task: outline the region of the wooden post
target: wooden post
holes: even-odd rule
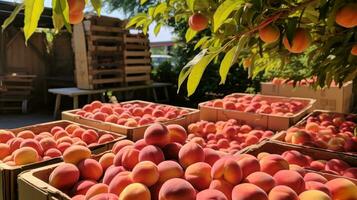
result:
[[[6,63],[6,57],[5,50],[6,44],[5,35],[5,31],[0,31],[0,74],[4,74],[5,73]]]

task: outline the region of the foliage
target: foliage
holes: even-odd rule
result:
[[[181,72],[178,82],[180,86],[187,78],[187,91],[189,96],[194,93],[209,63],[217,61],[219,57],[225,55],[219,69],[221,79],[220,84],[225,84],[226,76],[234,64],[238,63],[242,64],[245,59],[250,59],[252,63],[249,70],[250,76],[254,77],[264,71],[284,70],[284,66],[298,66],[294,63],[302,55],[307,58],[305,66],[311,67],[311,75],[317,75],[319,85],[329,85],[333,80],[339,84],[354,79],[357,74],[357,57],[351,54],[351,48],[357,41],[357,35],[356,28],[344,28],[335,23],[336,12],[343,6],[356,1],[350,0],[279,0],[275,1],[267,0],[185,0],[166,0],[158,3],[154,6],[149,7],[147,12],[139,13],[130,20],[128,27],[142,28],[145,33],[149,25],[155,21],[158,25],[167,24],[183,20],[188,21],[189,17],[195,13],[201,13],[209,20],[210,24],[207,31],[212,33],[205,37],[196,36],[199,32],[189,28],[186,33],[186,42],[192,42],[201,49],[201,53],[186,65]],[[282,45],[283,37],[287,38],[288,44],[293,45],[296,31],[301,28],[311,36],[311,46],[302,54],[291,53]],[[259,39],[258,31],[272,24],[280,29],[278,41],[268,44]],[[200,39],[195,42],[195,38]]]
[[[126,15],[127,16],[132,16],[140,12],[146,11],[149,6],[152,5],[153,5],[159,2],[158,0],[151,0],[146,2],[145,5],[141,5],[135,0],[104,0],[104,3],[106,6],[107,4],[110,11],[119,11]]]

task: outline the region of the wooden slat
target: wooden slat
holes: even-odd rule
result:
[[[111,78],[107,79],[96,79],[92,81],[94,85],[95,84],[99,84],[110,83],[122,83],[124,81],[123,78]]]
[[[93,41],[122,41],[124,40],[120,37],[116,36],[101,36],[93,35],[95,36],[90,36],[90,38],[89,39]]]
[[[132,44],[125,44],[125,47],[123,47],[127,50],[143,50],[148,49],[148,46],[146,45]]]
[[[83,89],[92,89],[89,80],[88,64],[87,60],[86,39],[84,33],[84,29],[82,24],[78,24],[73,26],[72,43],[73,48],[74,52],[75,62],[75,76],[77,84],[77,87]]]
[[[31,90],[34,88],[30,86],[18,86],[8,85],[10,86],[6,86],[7,90],[16,89]]]
[[[128,66],[130,67],[125,67],[125,73],[128,74],[144,73],[150,73],[151,71],[151,66]]]
[[[92,51],[88,53],[92,54],[90,55],[97,56],[103,56],[107,57],[114,56],[120,56],[121,54],[121,52],[115,51]]]
[[[101,51],[105,52],[118,51],[119,47],[118,49],[118,46],[92,46],[88,49],[91,51]]]
[[[150,57],[150,52],[148,51],[124,51],[124,56],[145,56]]]
[[[123,63],[122,61],[107,63],[98,63],[97,61],[93,60],[92,59],[91,66],[92,68],[105,67],[121,67]]]
[[[123,73],[123,70],[121,69],[97,69],[95,70],[90,70],[91,74],[95,75],[102,74],[114,74]]]
[[[93,25],[93,23],[90,27],[90,31],[94,31],[107,32],[122,33],[124,33],[127,31],[123,29],[124,28],[118,27],[103,26],[97,25]]]
[[[151,59],[130,59],[126,58],[124,61],[125,64],[146,64],[151,62]]]
[[[125,37],[124,40],[125,43],[147,43],[149,42],[147,38],[137,38]]]
[[[127,76],[125,79],[126,82],[130,82],[143,81],[149,81],[150,79],[150,75],[141,75],[139,76]]]

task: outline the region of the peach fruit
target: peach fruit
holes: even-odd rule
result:
[[[234,185],[240,183],[243,177],[242,176],[242,172],[241,168],[237,162],[233,159],[228,157],[224,158],[222,158],[215,163],[214,164],[212,167],[211,174],[212,178],[217,179],[222,178],[228,182]]]
[[[78,145],[72,145],[64,151],[63,156],[63,158],[64,162],[68,163],[77,164],[81,161],[85,159],[90,158],[91,154],[91,151],[86,147]]]
[[[78,169],[75,165],[68,163],[63,163],[59,165],[51,172],[51,173],[49,177],[49,184],[54,187],[60,189],[67,189],[71,188],[77,183],[79,179],[80,173]]]
[[[148,188],[144,185],[140,183],[133,183],[129,185],[120,193],[119,198],[119,200],[151,200],[151,194]]]
[[[270,175],[266,173],[257,171],[259,172],[255,172],[247,176],[244,181],[246,183],[250,183],[256,185],[262,189],[266,192],[268,193],[275,185],[276,184],[274,178]]]
[[[197,162],[203,162],[205,158],[204,157],[204,152],[201,146],[195,143],[191,142],[187,143],[188,144],[183,145],[179,152],[178,156],[180,164],[185,168],[186,168],[190,165]]]
[[[177,162],[168,160],[169,161],[164,161],[159,164],[158,166],[159,178],[158,182],[163,183],[170,179],[175,178],[179,178],[183,177],[184,173],[184,172],[182,168]]]
[[[299,194],[305,190],[305,182],[302,176],[297,172],[289,170],[282,170],[280,171],[279,171],[273,176],[276,182],[276,185],[285,185],[289,187],[294,190],[297,194]]]
[[[80,172],[81,177],[84,179],[89,179],[97,181],[100,179],[103,173],[103,169],[99,162],[93,159],[89,158],[81,161],[77,165]]]
[[[197,162],[187,167],[186,171],[184,176],[186,180],[190,182],[196,189],[200,191],[208,188],[212,179],[211,174],[211,166],[208,164],[204,162]]]
[[[268,200],[268,197],[266,193],[261,189],[257,186],[253,184],[247,183],[243,183],[238,185],[237,185],[233,188],[232,193],[232,200],[253,200],[251,199],[258,200]]]
[[[133,169],[131,173],[131,177],[134,182],[142,183],[148,187],[149,187],[155,184],[159,179],[159,171],[157,166],[153,162],[149,161],[141,161],[143,162],[139,162]]]
[[[183,179],[178,178],[174,178],[165,182],[162,186],[159,192],[159,200],[195,200],[196,198],[196,192],[194,188],[190,183]]]
[[[294,190],[293,190],[289,187],[282,185],[278,185],[280,186],[275,186],[274,189],[273,187],[269,193],[269,200],[299,200],[298,196]]]
[[[145,142],[149,145],[155,145],[160,147],[164,147],[165,145],[169,143],[170,138],[169,137],[169,132],[165,125],[159,124],[160,123],[156,123],[151,125],[145,130],[144,136]]]

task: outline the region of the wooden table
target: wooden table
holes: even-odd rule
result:
[[[123,92],[139,90],[144,89],[152,89],[154,99],[155,103],[159,101],[156,91],[157,88],[163,88],[164,90],[165,99],[161,100],[162,101],[169,101],[168,87],[172,86],[172,84],[168,83],[151,83],[153,84],[143,85],[131,86],[127,86],[115,88],[98,89],[94,90],[85,90],[73,87],[65,88],[56,88],[48,89],[48,92],[56,95],[56,98],[54,112],[54,117],[55,119],[58,115],[60,111],[61,99],[62,96],[67,96],[73,98],[73,109],[79,108],[78,107],[78,102],[79,96],[98,94],[100,94],[105,93],[109,91],[116,92]]]

